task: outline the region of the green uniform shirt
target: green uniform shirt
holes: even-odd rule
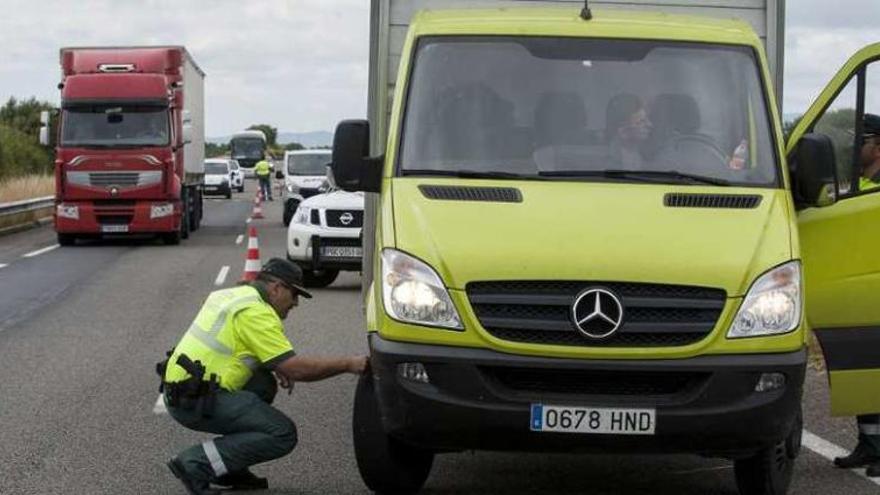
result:
[[[242,389],[258,367],[274,368],[279,363],[294,355],[293,346],[284,334],[282,321],[267,300],[267,296],[253,286],[246,285],[217,291],[211,293],[191,326],[175,348],[166,368],[165,382],[178,382],[189,378],[189,374],[175,362],[179,354],[185,354],[193,361],[200,361],[206,367],[206,378],[213,373],[219,377],[221,387],[232,392]]]
[[[254,171],[255,175],[259,177],[266,177],[270,175],[270,167],[269,163],[265,160],[261,160],[255,164]]]

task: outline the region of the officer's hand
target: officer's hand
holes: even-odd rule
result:
[[[368,369],[369,365],[369,361],[367,356],[354,356],[349,359],[349,366],[348,371],[353,374],[357,374],[360,375],[365,373]]]
[[[275,375],[281,388],[290,390],[293,386],[293,383],[288,377],[281,373],[276,372]]]

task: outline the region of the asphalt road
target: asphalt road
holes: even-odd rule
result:
[[[248,181],[248,191],[229,200],[207,201],[205,225],[180,246],[165,246],[149,240],[104,242],[46,250],[55,244],[52,228],[43,228],[0,238],[0,479],[1,494],[184,494],[163,463],[180,449],[207,437],[178,426],[167,415],[153,413],[158,393],[154,365],[177,340],[215,284],[222,267],[230,266],[224,287],[237,283],[243,267],[246,242],[235,243],[246,231],[245,220],[251,212],[254,184]],[[479,452],[438,455],[424,494],[674,494],[678,495],[737,494],[730,462],[686,456],[586,456]],[[270,477],[271,494],[367,494],[358,474],[351,445],[351,414],[355,377],[345,376],[313,384],[298,384],[292,396],[279,395],[276,405],[297,421],[301,441],[292,455],[256,468],[256,473]],[[356,274],[347,274],[292,312],[286,323],[287,332],[299,352],[328,355],[366,352],[359,298],[360,280]],[[797,465],[792,494],[880,494],[880,486],[857,472],[835,470],[820,453],[805,447]],[[824,374],[812,369],[807,379],[804,409],[812,448],[827,455],[834,446],[850,447],[855,439],[853,420],[829,418]],[[258,229],[262,259],[285,254],[280,202],[266,203],[266,219],[251,223]]]

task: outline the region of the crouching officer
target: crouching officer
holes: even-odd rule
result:
[[[164,401],[171,416],[188,429],[223,435],[184,450],[168,462],[169,469],[184,485],[190,495],[210,495],[221,493],[210,487],[210,483],[235,489],[267,488],[268,482],[248,471],[250,466],[281,457],[291,452],[297,443],[297,431],[293,422],[284,414],[270,405],[277,391],[274,373],[283,387],[290,389],[295,381],[317,381],[344,373],[362,374],[367,368],[367,358],[363,356],[324,358],[296,355],[291,344],[284,334],[283,320],[301,297],[312,297],[302,286],[303,274],[298,266],[288,261],[276,258],[268,261],[255,280],[248,284],[211,293],[193,322],[166,361],[158,365],[163,378]]]

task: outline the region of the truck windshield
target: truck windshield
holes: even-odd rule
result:
[[[110,104],[106,105],[89,105],[69,107],[64,109],[62,116],[61,146],[101,147],[164,146],[169,145],[169,113],[167,108],[152,106],[124,106]]]
[[[239,138],[231,140],[231,155],[233,159],[238,159],[242,158],[247,159],[262,159],[264,156],[265,143],[262,139],[256,138]]]
[[[327,173],[325,167],[331,160],[331,156],[327,154],[303,154],[299,155],[289,155],[287,161],[288,175],[323,176]]]
[[[419,40],[407,100],[398,171],[401,175],[493,174],[521,179],[658,182],[776,187],[779,181],[769,117],[756,57],[752,48],[677,42],[523,37],[429,37]]]

